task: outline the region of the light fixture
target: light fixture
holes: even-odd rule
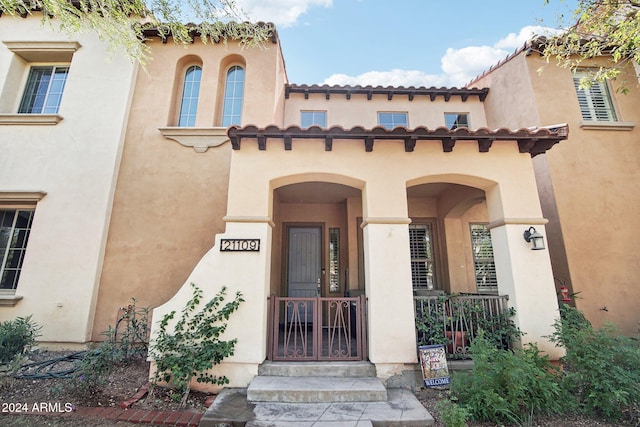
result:
[[[533,243],[532,244],[531,250],[545,250],[544,237],[539,233],[538,233],[534,227],[530,227],[530,228],[524,231],[524,237],[525,241]]]

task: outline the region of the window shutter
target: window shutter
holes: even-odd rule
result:
[[[498,293],[498,288],[497,279],[492,245],[490,231],[485,224],[470,224],[476,283],[477,291],[481,293]]]
[[[585,73],[576,73],[573,78],[574,86],[578,99],[578,101],[582,116],[584,121],[617,121],[607,84],[603,82],[594,82],[590,88],[580,89],[580,79],[585,76]]]

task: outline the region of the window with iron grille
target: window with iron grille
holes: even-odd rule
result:
[[[436,288],[437,283],[436,278],[435,261],[433,245],[433,227],[432,223],[427,223],[423,224],[409,224],[409,236],[411,265],[412,281],[414,290],[419,289],[431,290]]]
[[[14,209],[4,210],[0,210],[0,292],[14,291],[16,289],[22,266],[33,219],[34,210],[26,209]]]
[[[580,80],[588,75],[588,72],[578,72],[574,74],[573,80],[583,120],[587,121],[606,122],[618,121],[612,102],[609,88],[606,82],[594,82],[590,87],[580,88]]]
[[[476,285],[478,293],[498,293],[497,279],[496,274],[492,244],[490,231],[486,224],[474,223],[470,226]]]

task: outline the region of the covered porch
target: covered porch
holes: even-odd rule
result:
[[[345,345],[357,333],[354,357],[374,363],[379,377],[385,380],[400,374],[417,361],[416,301],[443,292],[508,295],[508,306],[516,311],[515,323],[525,334],[525,340],[537,342],[553,358],[558,349],[546,340],[558,310],[548,251],[531,251],[521,232],[533,225],[543,234],[546,220],[542,217],[530,158],[566,138],[566,129],[502,130],[395,129],[285,128],[231,127],[228,132],[233,148],[225,233],[216,237],[216,244],[186,282],[211,283],[211,294],[217,285],[226,284],[231,291],[241,291],[247,300],[237,313],[239,321],[230,322],[227,334],[238,338],[237,353],[221,365],[234,384],[246,385],[264,360],[275,355],[289,325],[289,337],[311,340],[320,351],[325,336],[317,331],[342,330]],[[226,253],[220,250],[221,240],[259,239],[259,251]],[[181,307],[184,292],[154,312],[154,318],[170,308]],[[358,306],[356,318],[350,316],[352,303]],[[342,308],[330,308],[330,300]]]

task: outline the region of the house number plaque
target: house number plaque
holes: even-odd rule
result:
[[[221,243],[220,252],[260,252],[260,239],[221,239]]]

